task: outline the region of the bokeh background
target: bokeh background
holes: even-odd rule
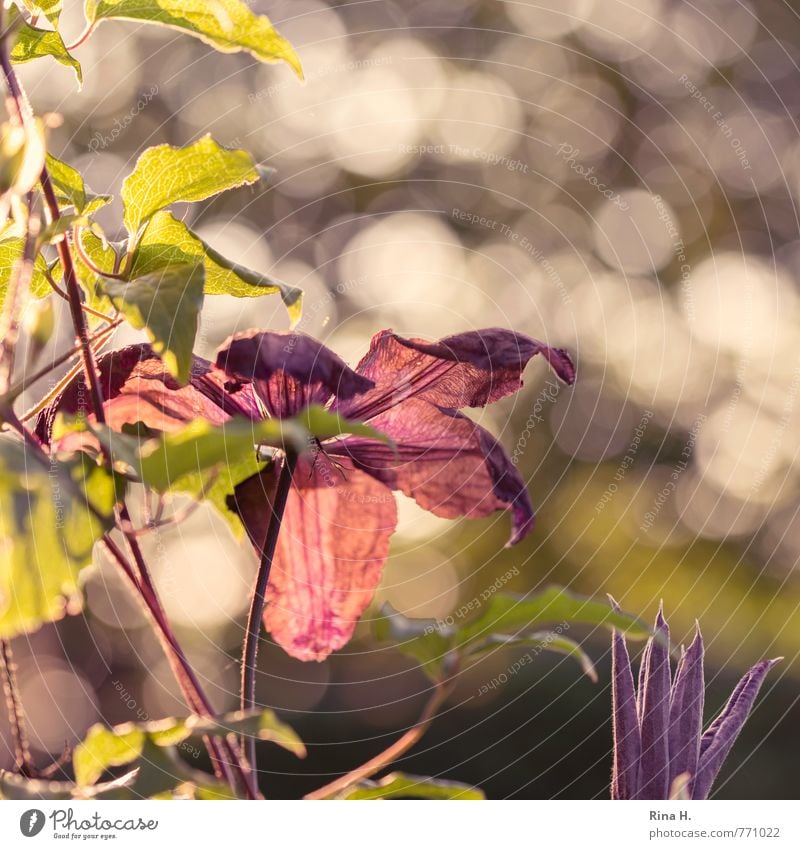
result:
[[[614,594],[628,610],[652,619],[662,598],[678,644],[700,619],[707,640],[708,716],[721,705],[740,674],[761,657],[784,655],[716,788],[718,797],[797,798],[800,557],[799,483],[800,153],[800,20],[796,3],[777,0],[601,0],[369,0],[254,0],[298,49],[307,77],[301,85],[285,67],[259,65],[244,55],[223,56],[184,35],[134,24],[105,24],[77,52],[88,82],[78,94],[71,72],[44,59],[20,69],[36,110],[60,113],[64,124],[52,133],[52,149],[81,170],[94,190],[116,193],[141,150],[155,143],[185,144],[210,131],[219,142],[243,147],[278,170],[270,188],[233,192],[184,215],[222,253],[306,290],[304,329],[354,363],[373,333],[385,327],[427,338],[489,325],[507,326],[571,350],[580,368],[575,388],[557,387],[540,362],[529,367],[522,393],[475,415],[500,438],[526,475],[539,516],[537,531],[518,548],[506,550],[507,516],[472,522],[441,521],[401,497],[401,522],[377,597],[412,617],[446,617],[500,579],[505,590],[523,593],[557,582],[589,595]],[[600,683],[592,684],[571,661],[543,654],[498,689],[478,697],[479,687],[515,663],[515,652],[496,652],[466,672],[430,733],[400,768],[477,783],[492,797],[607,797],[611,758],[608,634],[580,633],[598,666]],[[124,722],[183,711],[165,661],[137,609],[107,563],[87,577],[85,611],[15,644],[23,696],[41,763],[74,742],[93,721]],[[368,615],[348,648],[321,664],[296,663],[264,639],[259,696],[296,727],[311,748],[305,763],[265,746],[266,793],[294,797],[377,752],[415,721],[430,686],[410,660],[371,641]],[[200,510],[182,527],[147,538],[147,550],[170,616],[220,710],[236,706],[237,662],[255,557],[211,512]],[[196,349],[207,356],[234,329],[287,326],[275,297],[255,301],[209,298]],[[66,1],[62,29],[68,37],[82,30],[81,3]],[[117,201],[99,215],[110,238],[120,235],[121,209]],[[65,350],[71,334],[65,321],[51,352]]]

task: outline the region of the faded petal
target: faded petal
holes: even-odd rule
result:
[[[562,380],[571,384],[575,377],[575,369],[567,353],[519,333],[498,327],[451,336],[433,343],[403,338],[388,330],[373,337],[369,351],[358,365],[357,372],[375,382],[375,388],[349,402],[337,404],[340,411],[353,419],[369,419],[410,398],[420,398],[440,406],[454,409],[482,406],[518,391],[522,384],[521,375],[528,361],[538,353],[544,356]]]
[[[661,635],[665,643],[651,637],[644,661],[646,665],[641,679],[643,690],[639,692],[640,704],[641,743],[642,747],[639,787],[639,799],[667,799],[669,790],[669,762],[668,739],[670,696],[669,630],[660,609],[655,626],[656,633]]]
[[[265,625],[276,641],[291,655],[302,660],[322,660],[349,641],[358,620],[374,595],[388,553],[390,537],[396,527],[397,515],[394,495],[380,482],[344,462],[334,465],[323,453],[314,457],[300,458],[286,506],[268,586]],[[273,467],[239,486],[228,504],[239,513],[258,552],[263,544],[271,514],[270,501],[274,492],[277,468]]]
[[[702,727],[704,699],[704,672],[703,665],[704,649],[702,636],[698,627],[693,641],[687,651],[683,653],[676,673],[670,701],[669,744],[670,763],[669,784],[671,788],[675,778],[683,773],[696,774],[699,755],[700,738]]]
[[[500,509],[512,511],[512,532],[509,545],[519,542],[533,527],[534,515],[524,481],[506,453],[491,434],[460,413],[440,409],[424,400],[410,399],[369,420],[371,425],[396,440],[396,449],[378,441],[351,437],[325,445],[331,454],[347,456],[360,468],[388,486],[415,499],[420,506],[438,516],[452,518],[463,516],[474,518],[487,516]]]
[[[373,381],[353,371],[334,353],[320,342],[302,333],[293,333],[248,331],[232,337],[219,349],[216,362],[228,375],[244,382],[253,382],[258,395],[271,415],[280,418],[289,418],[311,404],[324,404],[333,396],[342,399],[349,399],[372,388]]]
[[[779,659],[762,661],[751,668],[740,681],[723,710],[704,733],[701,740],[699,764],[696,776],[692,785],[692,799],[706,799],[722,765],[752,710],[757,695],[770,669],[778,662]]]
[[[634,799],[638,797],[641,750],[641,739],[637,713],[633,674],[625,640],[622,634],[615,630],[612,637],[612,697],[614,748],[614,758],[611,789],[611,798],[621,800]],[[619,609],[615,601],[611,599],[614,609]]]
[[[224,387],[225,376],[206,361],[199,358],[193,360],[190,384],[182,386],[166,371],[161,360],[146,343],[113,351],[98,360],[98,374],[104,400],[103,406],[107,423],[113,430],[121,430],[124,425],[141,423],[155,431],[172,431],[194,419],[203,418],[218,425],[234,414],[251,415],[255,399],[246,387],[230,386],[227,392]],[[68,385],[59,397],[37,417],[35,432],[44,444],[49,444],[55,417],[60,412],[70,415],[83,415],[90,421],[95,420],[90,405],[90,396],[82,371]]]

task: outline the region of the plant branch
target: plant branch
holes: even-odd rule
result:
[[[297,459],[296,452],[287,452],[282,465],[277,484],[272,510],[272,514],[263,546],[248,615],[242,657],[240,705],[243,711],[252,710],[256,704],[256,682],[258,646],[266,600],[268,582],[279,533]],[[251,737],[246,742],[248,758],[257,777],[256,742],[255,737]]]
[[[303,798],[312,800],[325,799],[336,795],[351,786],[370,777],[396,760],[412,748],[427,731],[436,715],[452,689],[454,678],[450,677],[444,681],[438,682],[417,723],[409,729],[396,741],[387,748],[363,764],[337,779],[308,794]]]
[[[94,413],[98,423],[104,423],[103,398],[92,350],[90,345],[87,325],[83,313],[81,295],[68,239],[61,239],[56,247],[64,273],[64,278],[73,325],[82,350],[82,357]],[[21,124],[26,125],[32,116],[31,107],[16,75],[13,65],[10,60],[5,39],[0,39],[0,61],[7,85]],[[46,164],[41,172],[41,185],[51,224],[59,221],[60,213],[57,199]]]
[[[3,682],[10,725],[15,751],[15,768],[18,773],[26,777],[33,777],[35,773],[35,768],[31,759],[30,748],[25,726],[24,715],[16,677],[16,668],[10,643],[6,640],[0,640],[0,669],[2,670]]]

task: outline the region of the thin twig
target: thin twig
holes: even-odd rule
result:
[[[58,356],[51,362],[32,374],[27,375],[8,389],[2,399],[6,403],[13,401],[32,385],[66,362],[81,354],[81,348],[79,344]],[[94,348],[98,342],[105,343],[109,339],[115,329],[122,323],[123,319],[117,319],[108,326],[103,328],[89,338]],[[31,417],[27,413],[23,419]]]
[[[94,273],[99,276],[103,276],[120,280],[125,280],[124,275],[114,271],[110,272],[100,269],[90,258],[83,247],[81,236],[81,228],[76,223],[73,227],[73,243],[78,254],[82,262]],[[118,256],[115,260],[115,268],[118,264]]]
[[[74,42],[66,46],[66,51],[71,52],[82,45],[92,34],[97,25],[97,21],[87,22],[87,23],[83,31]]]

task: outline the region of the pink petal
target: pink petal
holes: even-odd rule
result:
[[[321,453],[314,458],[302,457],[298,465],[282,523],[268,588],[265,624],[277,642],[291,655],[302,660],[322,660],[348,642],[359,618],[372,599],[388,554],[390,537],[396,526],[397,516],[395,499],[390,490],[370,476],[345,463],[335,465]],[[277,471],[274,465],[270,470],[250,479],[237,488],[235,497],[228,502],[240,514],[258,553],[265,538],[271,511],[269,506]]]
[[[426,510],[444,518],[469,517],[484,517],[500,509],[511,509],[513,517],[513,529],[509,545],[520,541],[533,527],[534,515],[525,483],[505,451],[488,432],[460,413],[442,410],[424,400],[410,399],[369,420],[371,425],[396,440],[396,449],[374,440],[352,437],[327,444],[326,448],[331,454],[347,456],[360,468],[393,489],[402,491]]]
[[[165,370],[160,359],[146,343],[127,347],[107,354],[97,362],[107,424],[118,432],[124,425],[142,423],[154,431],[172,431],[197,418],[204,418],[217,425],[236,413],[253,418],[257,412],[256,400],[249,387],[226,383],[226,375],[201,358],[193,359],[191,382],[183,387]],[[84,375],[80,372],[51,405],[41,412],[36,422],[35,432],[44,444],[49,444],[53,423],[58,412],[74,416],[81,414],[94,421]]]
[[[528,361],[538,353],[544,356],[562,380],[571,384],[575,377],[575,369],[567,353],[519,333],[499,328],[491,328],[448,337],[434,343],[403,338],[387,330],[375,335],[368,352],[357,367],[358,372],[375,382],[375,388],[348,402],[337,404],[340,411],[351,418],[368,419],[409,398],[420,398],[443,407],[457,409],[470,406],[483,406],[519,390],[522,384],[521,375]]]
[[[348,399],[373,387],[373,382],[350,369],[339,357],[321,343],[306,334],[248,331],[230,338],[218,351],[217,365],[229,375],[244,382],[253,382],[257,393],[271,415],[281,418],[291,417],[310,404],[323,404],[333,396],[342,399]]]

